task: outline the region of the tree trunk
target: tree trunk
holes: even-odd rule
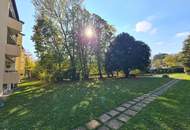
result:
[[[102,73],[102,69],[101,64],[99,58],[98,58],[97,62],[98,66],[99,78],[102,79],[103,77]]]
[[[117,70],[117,77],[119,77],[119,72]]]
[[[128,78],[129,77],[129,73],[130,71],[129,70],[125,70],[124,73],[125,73],[125,77]]]
[[[76,67],[75,62],[73,58],[71,58],[71,80],[73,81],[77,80],[76,75]]]
[[[111,72],[112,79],[114,77],[113,72]]]

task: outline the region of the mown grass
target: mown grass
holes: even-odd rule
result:
[[[123,130],[190,130],[190,100],[189,102],[190,96],[190,77],[184,74],[172,74],[172,77],[179,79],[186,79],[184,80],[183,80],[178,83],[162,96],[160,97],[151,104],[137,115],[137,116],[133,118],[125,125],[120,129]]]
[[[190,80],[190,75],[188,75],[184,73],[175,73],[173,74],[168,75],[171,77],[171,78],[183,80]]]
[[[0,129],[52,129],[56,129],[60,128],[64,130],[69,130],[73,128],[77,127],[83,124],[92,119],[96,118],[105,112],[110,110],[115,107],[124,102],[132,99],[135,97],[142,95],[156,88],[169,81],[171,79],[155,78],[139,78],[135,79],[112,79],[101,81],[98,80],[86,82],[67,83],[59,84],[48,84],[37,81],[29,82],[24,83],[19,86],[19,90],[12,94],[8,99],[5,104],[4,108],[0,109]]]

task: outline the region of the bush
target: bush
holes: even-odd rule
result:
[[[72,77],[75,72],[75,70],[69,69],[65,71],[58,71],[53,74],[52,79],[53,82],[61,82],[65,80],[72,80],[73,77]],[[74,80],[80,80],[80,73],[77,73],[76,71],[75,78]]]
[[[140,75],[141,73],[142,72],[138,69],[136,69],[131,71],[130,70],[130,75]]]
[[[52,75],[48,73],[46,72],[48,71],[43,71],[39,72],[39,79],[42,80],[49,82],[51,81]]]
[[[154,69],[150,70],[150,73],[162,74],[167,73],[184,73],[184,68],[182,67],[174,67],[170,68],[162,68]]]
[[[169,78],[169,76],[167,75],[162,75],[162,78]]]
[[[130,74],[129,77],[132,78],[136,78],[137,75],[135,74]]]
[[[185,73],[189,75],[190,75],[190,68],[185,67]]]

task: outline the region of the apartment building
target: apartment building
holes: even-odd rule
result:
[[[21,35],[23,22],[21,21],[20,21],[17,9],[15,0],[0,0],[0,94],[6,94],[10,92],[16,86],[19,81],[19,75],[17,72],[15,67],[16,57],[19,57],[20,53],[19,45],[17,44],[18,36]]]

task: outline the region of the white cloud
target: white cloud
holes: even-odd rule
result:
[[[149,32],[152,28],[152,23],[149,22],[145,20],[143,21],[141,21],[136,24],[136,32]]]
[[[158,29],[155,27],[153,27],[153,25],[150,21],[144,20],[139,22],[136,24],[136,26],[135,31],[138,32],[148,33],[152,35],[157,33]]]
[[[190,35],[190,32],[181,32],[179,33],[178,34],[177,32],[176,37],[188,37],[186,36]]]

